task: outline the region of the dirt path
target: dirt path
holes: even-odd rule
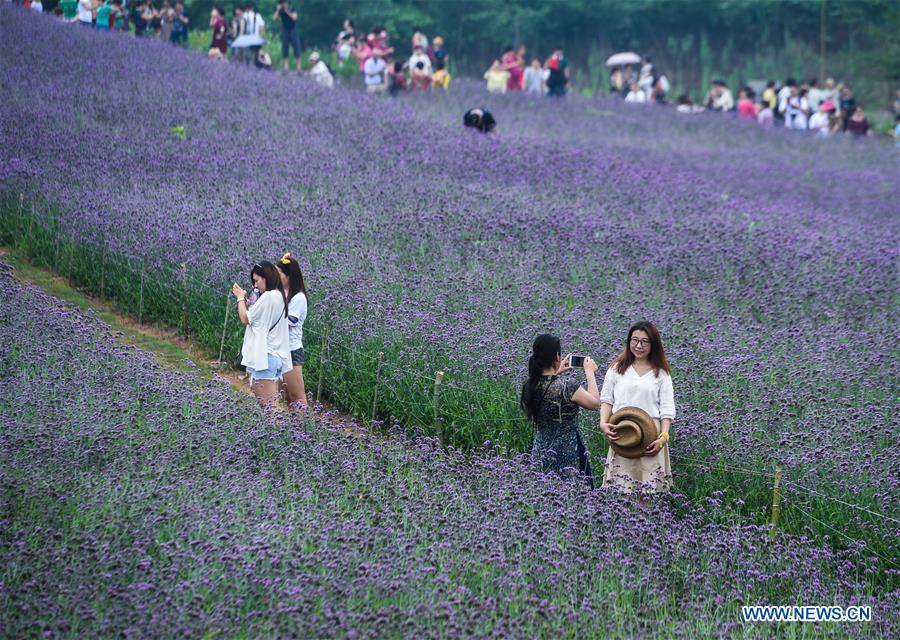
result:
[[[226,380],[235,391],[252,396],[247,376],[216,360],[217,354],[213,354],[193,341],[186,339],[174,328],[159,325],[139,323],[133,318],[118,311],[110,301],[101,299],[75,286],[67,279],[34,264],[25,256],[8,247],[0,247],[0,257],[12,267],[14,277],[21,282],[26,282],[41,288],[49,294],[72,304],[83,311],[90,310],[110,326],[113,337],[122,343],[137,347],[152,354],[160,365],[167,369],[182,373],[191,372],[206,380],[217,378]],[[364,426],[357,420],[327,403],[317,403],[309,409],[315,413],[327,413],[330,421],[343,423],[345,432],[359,435],[366,431]],[[286,413],[286,407],[278,405]]]

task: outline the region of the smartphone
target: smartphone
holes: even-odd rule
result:
[[[572,354],[570,361],[570,366],[574,368],[583,368],[586,356],[584,355],[578,355]]]

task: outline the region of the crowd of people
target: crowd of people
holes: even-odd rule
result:
[[[820,88],[816,78],[800,85],[794,78],[789,78],[780,86],[774,81],[769,81],[760,95],[750,86],[740,87],[735,100],[732,92],[723,81],[715,81],[706,97],[705,106],[709,110],[725,112],[734,111],[740,118],[756,122],[764,126],[773,126],[778,123],[790,130],[809,131],[821,137],[844,133],[856,136],[867,136],[873,133],[863,108],[857,101],[850,87],[828,77]],[[679,109],[684,112],[694,112],[697,107],[684,100],[679,100]]]
[[[444,38],[438,34],[431,40],[419,29],[414,30],[410,44],[411,55],[404,60],[392,45],[388,31],[383,27],[376,27],[367,32],[358,32],[352,20],[346,18],[335,42],[335,49],[338,66],[342,68],[346,65],[358,65],[360,81],[368,93],[388,93],[393,96],[405,91],[427,91],[433,89],[448,90],[451,79],[449,71],[449,55],[444,46]]]
[[[814,77],[807,83],[800,84],[793,78],[788,78],[782,85],[770,80],[760,92],[749,85],[738,88],[737,99],[724,80],[714,80],[701,104],[695,104],[687,94],[680,95],[676,102],[676,111],[687,114],[709,111],[735,114],[740,118],[756,122],[764,126],[773,126],[779,123],[787,129],[809,131],[823,138],[841,133],[859,136],[872,135],[872,129],[863,109],[856,99],[850,87],[827,77],[822,87]],[[639,66],[629,64],[616,67],[610,73],[610,93],[621,95],[627,104],[668,104],[669,82],[665,75],[657,72],[650,57],[645,57]],[[900,100],[893,106],[898,123],[894,136],[900,140]]]
[[[527,94],[560,97],[565,96],[569,78],[568,62],[562,47],[557,47],[543,63],[538,57],[533,57],[527,65],[527,48],[521,44],[517,49],[510,45],[505,48],[500,58],[495,59],[484,75],[489,93],[504,94],[511,92],[523,92]]]

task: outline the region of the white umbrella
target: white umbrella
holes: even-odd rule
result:
[[[641,56],[632,52],[621,52],[613,55],[608,58],[605,64],[608,67],[618,66],[630,64],[637,64],[641,62]]]
[[[240,36],[233,41],[231,45],[232,48],[246,48],[250,47],[261,46],[265,44],[266,40],[257,34],[246,34],[241,36]]]

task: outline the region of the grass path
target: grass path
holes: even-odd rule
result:
[[[218,354],[212,354],[194,342],[184,339],[175,329],[149,324],[142,324],[114,309],[111,303],[93,296],[75,287],[65,278],[61,277],[46,269],[35,266],[27,256],[9,247],[0,247],[0,256],[13,267],[16,279],[40,287],[49,294],[72,304],[82,311],[90,310],[111,326],[113,335],[122,342],[152,353],[160,365],[170,370],[183,373],[193,372],[206,381],[217,375],[226,379],[237,389],[250,393],[245,377],[227,367],[219,366],[215,359]]]

